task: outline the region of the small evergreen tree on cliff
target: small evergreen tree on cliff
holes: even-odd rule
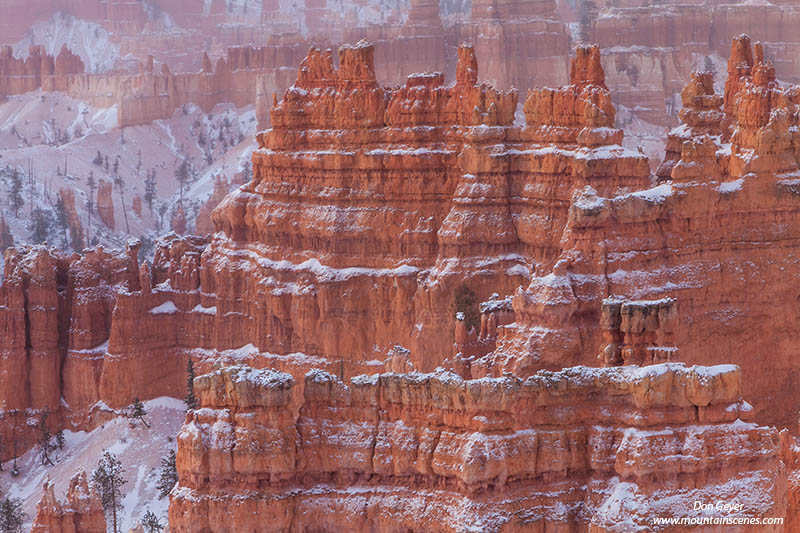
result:
[[[39,433],[37,444],[40,456],[41,465],[54,465],[49,455],[54,451],[55,447],[52,441],[52,434],[49,429],[47,419],[49,416],[49,410],[46,409],[40,412],[38,427]]]
[[[193,360],[189,356],[187,364],[187,392],[185,400],[188,410],[196,409],[197,405],[197,400],[194,393],[194,386],[193,382],[195,377],[194,367],[193,364]]]
[[[0,505],[0,533],[22,533],[22,527],[26,517],[25,513],[22,510],[22,500],[14,498],[5,498]]]
[[[161,466],[159,470],[159,480],[157,486],[159,497],[161,499],[168,496],[178,481],[178,477],[176,465],[176,451],[171,449],[167,457],[161,459]]]
[[[100,497],[104,511],[111,514],[112,520],[113,532],[118,533],[117,522],[117,512],[121,505],[121,488],[126,482],[122,476],[125,471],[120,462],[115,455],[105,450],[102,458],[92,476],[92,482]]]
[[[145,418],[147,414],[147,412],[143,404],[140,399],[136,397],[129,410],[128,417],[132,419],[137,419],[142,422],[143,425],[148,428],[150,427]]]
[[[463,313],[467,332],[474,328],[478,328],[480,324],[480,317],[475,293],[465,284],[461,284],[456,288],[454,299],[456,313],[457,312]]]
[[[162,531],[164,527],[160,522],[156,515],[148,509],[142,519],[141,524],[143,528],[146,533],[157,533]]]

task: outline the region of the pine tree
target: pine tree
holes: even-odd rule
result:
[[[127,216],[127,209],[125,208],[124,195],[125,187],[125,183],[121,176],[116,175],[114,179],[115,184],[119,193],[123,213],[126,226],[126,233],[130,233]],[[117,163],[115,163],[115,174],[116,172],[116,167]]]
[[[197,400],[194,393],[194,381],[195,375],[193,361],[189,356],[187,364],[187,392],[185,402],[187,405],[187,409],[191,410],[197,408]]]
[[[122,467],[121,463],[114,454],[105,451],[102,458],[92,476],[92,483],[100,496],[104,511],[107,513],[111,513],[113,530],[114,533],[118,533],[117,522],[117,512],[121,505],[121,499],[122,495],[121,488],[127,481],[122,477],[125,471]]]
[[[41,466],[47,465],[54,466],[50,456],[55,447],[52,441],[52,435],[47,423],[47,419],[49,416],[49,410],[46,409],[41,412],[38,425],[39,433],[37,444],[40,456]]]
[[[5,219],[4,214],[0,214],[0,253],[4,252],[9,246],[13,246],[14,240],[12,233],[11,235],[10,229]]]
[[[59,450],[63,450],[63,449],[65,445],[65,438],[64,433],[62,429],[59,429],[56,433],[55,437],[56,443],[56,445]]]
[[[21,533],[23,524],[25,522],[26,516],[22,509],[22,500],[14,498],[6,498],[0,505],[0,532],[5,533]]]
[[[186,183],[190,177],[190,170],[188,160],[185,158],[175,171],[175,177],[179,183],[180,195],[180,200],[183,201],[183,190]]]
[[[464,313],[465,324],[467,331],[480,326],[480,317],[475,293],[468,287],[464,283],[456,288],[454,300],[456,312]]]
[[[52,216],[50,212],[42,209],[37,206],[33,210],[31,220],[29,224],[29,229],[31,232],[31,238],[34,243],[42,243],[46,241],[50,232],[50,228],[52,223]]]
[[[146,533],[157,533],[162,531],[164,527],[160,522],[154,513],[153,513],[148,509],[142,519],[141,524],[144,529]]]
[[[153,202],[156,197],[157,188],[156,179],[156,173],[154,168],[151,173],[149,173],[145,181],[145,188],[144,199],[148,206],[150,212],[152,217],[153,211]]]
[[[22,195],[22,189],[23,185],[22,178],[19,171],[14,167],[11,174],[11,182],[8,194],[9,205],[13,208],[16,219],[19,218],[19,210],[24,204],[24,199]]]
[[[158,230],[160,231],[162,226],[164,225],[164,218],[169,208],[169,207],[165,202],[161,202],[158,211],[159,215]]]
[[[89,189],[89,193],[87,201],[87,245],[91,246],[91,219],[93,211],[94,205],[94,193],[97,184],[92,171],[90,171],[87,180],[87,185]]]
[[[137,396],[134,401],[131,405],[128,413],[128,417],[132,419],[137,419],[141,421],[145,427],[149,428],[150,426],[145,419],[145,416],[148,414],[143,404]]]
[[[98,150],[95,157],[92,161],[93,164],[97,166],[102,166],[103,162],[103,158],[99,150]]]
[[[168,496],[178,481],[178,477],[176,465],[176,454],[174,450],[170,450],[168,455],[166,458],[162,458],[159,473],[159,480],[157,486],[159,497],[161,499]]]
[[[89,188],[89,201],[93,207],[94,190],[95,191],[97,184],[92,171],[90,171],[87,180],[87,185]],[[93,208],[89,207],[89,215],[91,218],[91,209]]]
[[[250,161],[245,161],[243,165],[243,181],[246,183],[250,182],[252,178],[252,169]]]
[[[69,228],[68,214],[62,197],[59,195],[55,208],[56,224],[63,233],[63,238],[64,242],[63,245],[66,249],[69,241],[67,232]]]

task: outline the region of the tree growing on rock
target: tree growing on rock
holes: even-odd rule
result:
[[[162,458],[159,473],[159,480],[157,486],[159,497],[161,499],[168,496],[178,481],[178,477],[176,463],[176,451],[171,449],[167,457]]]
[[[145,418],[148,414],[143,404],[137,396],[134,401],[129,408],[128,417],[135,420],[139,420],[145,427],[149,428],[150,426],[147,422]]]
[[[474,292],[465,284],[460,284],[455,291],[454,300],[455,309],[457,313],[463,313],[466,328],[468,332],[473,328],[477,329],[480,325],[480,316],[476,296]]]
[[[89,193],[87,201],[87,244],[91,242],[91,219],[94,206],[94,195],[97,184],[92,171],[90,171],[87,180],[87,185],[89,188]]]
[[[121,488],[127,481],[122,478],[125,471],[116,456],[108,451],[105,451],[102,458],[92,476],[92,483],[100,496],[103,508],[107,514],[111,514],[113,531],[114,533],[118,533],[118,527],[117,512],[121,506],[122,493]]]
[[[49,428],[47,421],[49,414],[49,410],[46,409],[40,412],[38,427],[39,433],[37,441],[37,445],[40,457],[41,466],[48,465],[52,466],[54,464],[49,455],[54,451],[56,446],[53,442],[53,436]]]
[[[194,381],[195,375],[193,361],[189,356],[187,364],[187,392],[185,400],[186,405],[188,410],[196,409],[197,405],[197,400],[194,393]]]

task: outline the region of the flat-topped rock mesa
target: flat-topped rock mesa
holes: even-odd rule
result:
[[[169,517],[170,531],[187,532],[202,529],[224,532],[263,528],[263,515],[275,517],[270,529],[285,530],[325,524],[337,530],[529,531],[536,529],[620,531],[619,527],[651,529],[653,517],[670,516],[680,507],[690,517],[694,500],[713,501],[728,497],[744,504],[743,516],[784,516],[787,510],[788,438],[774,429],[748,422],[751,407],[740,398],[741,373],[736,366],[688,367],[680,363],[646,367],[568,368],[558,372],[541,372],[524,381],[513,376],[467,381],[447,372],[360,376],[344,381],[328,373],[313,369],[298,380],[283,372],[232,365],[194,379],[199,408],[189,413],[178,439],[178,485],[171,495]]]
[[[523,376],[542,368],[558,368],[587,361],[587,354],[611,343],[600,319],[604,300],[611,297],[637,301],[677,300],[669,345],[680,349],[678,359],[694,364],[737,363],[745,371],[744,393],[764,399],[756,405],[758,420],[794,425],[796,405],[792,391],[799,372],[794,361],[795,344],[791,332],[795,319],[792,287],[800,272],[794,250],[800,219],[797,151],[798,87],[776,84],[772,64],[764,59],[762,48],[745,36],[734,40],[725,95],[714,94],[708,74],[696,74],[683,92],[685,123],[669,133],[667,160],[659,172],[660,185],[648,190],[605,195],[587,188],[571,202],[569,219],[559,240],[562,250],[551,271],[532,276],[529,286],[513,296],[514,321],[499,330],[495,352],[472,364],[473,376],[511,372]],[[621,361],[611,349],[609,361]],[[754,352],[743,351],[742,346],[754,346]]]

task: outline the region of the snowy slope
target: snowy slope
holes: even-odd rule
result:
[[[123,488],[123,495],[120,531],[126,531],[135,525],[148,509],[155,513],[165,523],[167,514],[168,498],[159,499],[157,494],[158,470],[162,458],[167,456],[168,450],[176,447],[175,439],[185,418],[185,404],[177,399],[162,397],[144,403],[148,416],[149,430],[138,423],[133,427],[127,418],[119,417],[90,432],[65,432],[67,446],[54,454],[55,466],[41,466],[34,448],[16,461],[21,475],[15,479],[9,475],[11,462],[5,463],[0,478],[0,495],[22,498],[27,516],[26,531],[30,526],[36,514],[36,506],[42,495],[42,484],[48,476],[54,481],[56,497],[63,500],[71,477],[80,469],[85,470],[90,477],[105,449],[117,455],[126,471],[124,477],[127,481]]]

